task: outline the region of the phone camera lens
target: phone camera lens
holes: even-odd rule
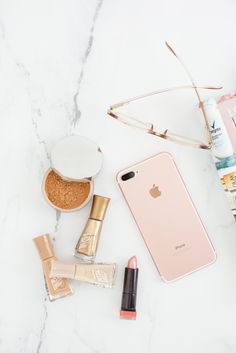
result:
[[[121,176],[121,179],[124,181],[126,181],[134,177],[135,175],[136,174],[132,171],[130,172],[129,172]]]

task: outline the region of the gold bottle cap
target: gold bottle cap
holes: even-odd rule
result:
[[[97,195],[94,195],[93,197],[93,201],[91,210],[90,214],[90,218],[103,221],[102,220],[104,219],[107,208],[110,201],[110,198],[105,197]]]
[[[40,256],[41,260],[44,260],[55,256],[54,253],[51,241],[49,235],[50,234],[44,234],[37,237],[33,238],[33,240]]]

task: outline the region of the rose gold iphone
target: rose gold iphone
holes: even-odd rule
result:
[[[161,153],[117,173],[117,180],[138,227],[159,272],[164,281],[171,281],[191,273],[196,270],[212,263],[216,260],[216,255],[205,229],[196,210],[179,172],[171,155],[167,153]]]

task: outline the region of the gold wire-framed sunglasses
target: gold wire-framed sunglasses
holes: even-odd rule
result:
[[[197,148],[204,149],[210,149],[212,146],[212,139],[211,135],[208,121],[204,107],[203,103],[200,96],[199,90],[217,90],[223,88],[220,86],[200,86],[196,85],[188,69],[180,57],[176,53],[170,45],[165,41],[166,46],[177,59],[183,67],[189,79],[190,79],[191,85],[180,86],[172,87],[152,92],[134,97],[112,105],[108,108],[107,114],[111,117],[123,123],[132,127],[137,128],[147,133],[161,138],[167,140],[177,143],[179,143]],[[134,118],[130,116],[125,113],[117,111],[117,109],[126,105],[132,102],[139,100],[155,95],[168,92],[183,89],[192,89],[195,91],[199,104],[199,106],[203,114],[205,127],[206,129],[208,142],[207,144],[187,137],[176,134],[171,132],[167,129],[163,131],[157,131],[154,127],[153,123],[146,123],[140,120]]]

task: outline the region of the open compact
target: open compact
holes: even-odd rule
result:
[[[85,137],[76,135],[63,138],[53,148],[50,155],[51,163],[51,168],[47,171],[43,180],[43,193],[47,201],[51,206],[60,211],[69,212],[78,210],[87,204],[93,194],[93,177],[100,171],[103,160],[103,155],[99,147],[92,141]]]

